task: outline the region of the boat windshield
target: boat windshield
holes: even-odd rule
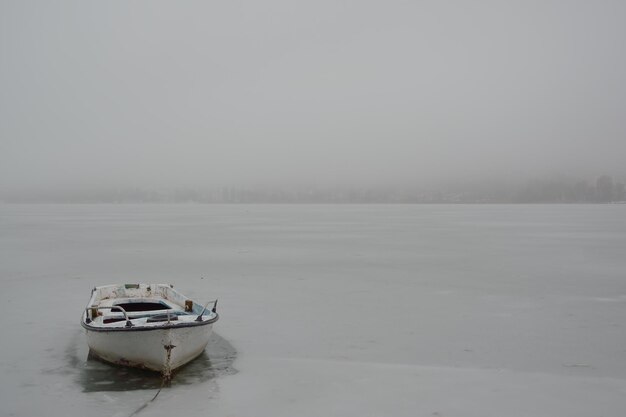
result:
[[[166,310],[171,308],[168,304],[158,301],[139,301],[133,302],[131,301],[129,302],[116,303],[115,305],[121,307],[127,312],[140,312],[147,311]]]

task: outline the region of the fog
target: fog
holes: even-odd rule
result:
[[[76,187],[197,187],[231,185],[408,185],[448,181],[568,175],[590,179],[602,174],[625,177],[626,121],[624,114],[626,91],[626,3],[619,1],[455,1],[199,1],[171,2],[1,1],[0,9],[0,190]]]

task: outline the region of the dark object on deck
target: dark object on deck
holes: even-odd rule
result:
[[[157,302],[132,302],[130,303],[124,303],[116,304],[116,306],[122,307],[125,311],[130,312],[152,311],[159,310],[166,310],[170,307],[163,303]]]

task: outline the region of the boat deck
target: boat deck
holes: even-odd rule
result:
[[[126,285],[98,287],[94,290],[87,312],[90,326],[103,329],[110,328],[124,328],[137,327],[151,328],[166,325],[173,326],[188,324],[195,322],[199,315],[205,312],[201,306],[179,295],[168,286],[161,284],[149,284],[136,285],[126,284]],[[207,309],[206,313],[211,314]]]

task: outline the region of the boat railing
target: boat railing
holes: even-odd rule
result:
[[[204,320],[202,318],[204,314],[204,313],[207,309],[208,305],[211,303],[213,303],[213,307],[211,311],[214,313],[217,313],[217,304],[218,300],[217,299],[215,300],[211,300],[206,303],[204,307],[200,313],[197,317],[195,321],[200,321]]]
[[[93,320],[89,317],[89,313],[91,310],[92,317],[97,315],[97,311],[106,309],[111,310],[118,310],[122,312],[126,321],[126,327],[131,327],[133,326],[127,313],[122,307],[118,306],[93,306],[86,308],[86,323],[89,323]]]

